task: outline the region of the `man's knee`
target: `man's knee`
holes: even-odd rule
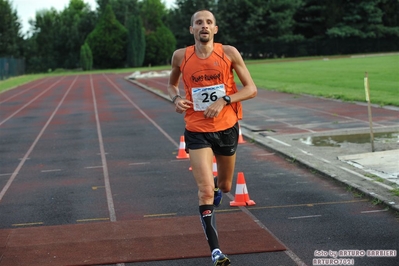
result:
[[[221,182],[219,185],[219,189],[224,193],[227,193],[231,191],[232,183],[233,182],[223,181],[225,182]]]
[[[198,195],[200,200],[204,201],[213,200],[214,194],[214,187],[212,186],[201,186],[203,187],[199,187]]]

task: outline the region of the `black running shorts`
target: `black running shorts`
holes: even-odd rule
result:
[[[213,150],[214,154],[226,156],[231,156],[235,154],[237,147],[238,143],[239,131],[238,121],[233,127],[222,131],[216,132],[192,132],[185,129],[184,135],[185,139],[186,146],[186,150],[192,149],[192,150],[210,147]]]

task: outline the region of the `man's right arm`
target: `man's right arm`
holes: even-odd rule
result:
[[[179,89],[178,87],[180,80],[181,73],[180,68],[181,63],[183,59],[185,51],[184,47],[183,49],[179,49],[175,51],[172,57],[172,67],[171,71],[167,88],[170,97],[174,103],[176,107],[176,112],[181,113],[182,113],[186,110],[191,107],[191,102],[187,100],[182,98],[179,93]]]
[[[179,90],[178,85],[180,81],[180,77],[181,73],[180,68],[180,64],[182,60],[182,54],[183,56],[182,50],[184,49],[180,49],[175,51],[172,57],[171,67],[172,67],[169,79],[168,85],[167,87],[170,98],[173,99],[177,96],[179,95]]]

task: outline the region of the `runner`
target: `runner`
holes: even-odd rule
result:
[[[194,177],[198,187],[199,209],[202,224],[211,252],[212,261],[214,265],[230,265],[230,259],[220,250],[215,218],[214,207],[220,205],[222,198],[222,192],[226,193],[230,191],[233,179],[239,133],[238,122],[242,117],[241,101],[256,97],[257,89],[245,64],[239,52],[235,47],[214,42],[214,36],[219,30],[214,16],[208,9],[195,12],[191,19],[190,33],[194,36],[195,44],[175,51],[172,58],[172,69],[169,80],[168,91],[178,113],[185,113],[185,135],[186,148],[190,155],[190,161]],[[233,68],[243,85],[243,89],[237,90],[234,80]],[[185,97],[180,96],[178,86],[181,76],[184,81]],[[213,177],[213,159],[215,155],[217,165],[218,177]]]

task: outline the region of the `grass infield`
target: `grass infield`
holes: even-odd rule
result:
[[[365,72],[368,73],[370,92],[370,99],[371,103],[382,105],[392,105],[399,106],[399,54],[394,55],[383,55],[355,56],[343,58],[334,57],[314,58],[310,60],[302,59],[289,59],[277,61],[250,61],[246,64],[257,86],[261,88],[297,94],[306,94],[344,100],[345,101],[366,101],[364,83]]]
[[[306,94],[329,98],[339,99],[345,101],[353,101],[366,102],[365,94],[364,81],[365,73],[368,73],[370,89],[370,99],[371,103],[383,106],[388,105],[399,106],[399,53],[394,54],[389,54],[337,57],[339,56],[325,57],[299,58],[256,60],[245,61],[258,88],[266,89],[296,94]],[[11,78],[0,82],[0,92],[7,90],[28,82],[51,75],[69,75],[93,73],[131,73],[137,70],[144,71],[152,71],[169,69],[169,65],[160,67],[133,69],[126,69],[103,71],[81,72],[63,72],[48,74],[27,75]]]

